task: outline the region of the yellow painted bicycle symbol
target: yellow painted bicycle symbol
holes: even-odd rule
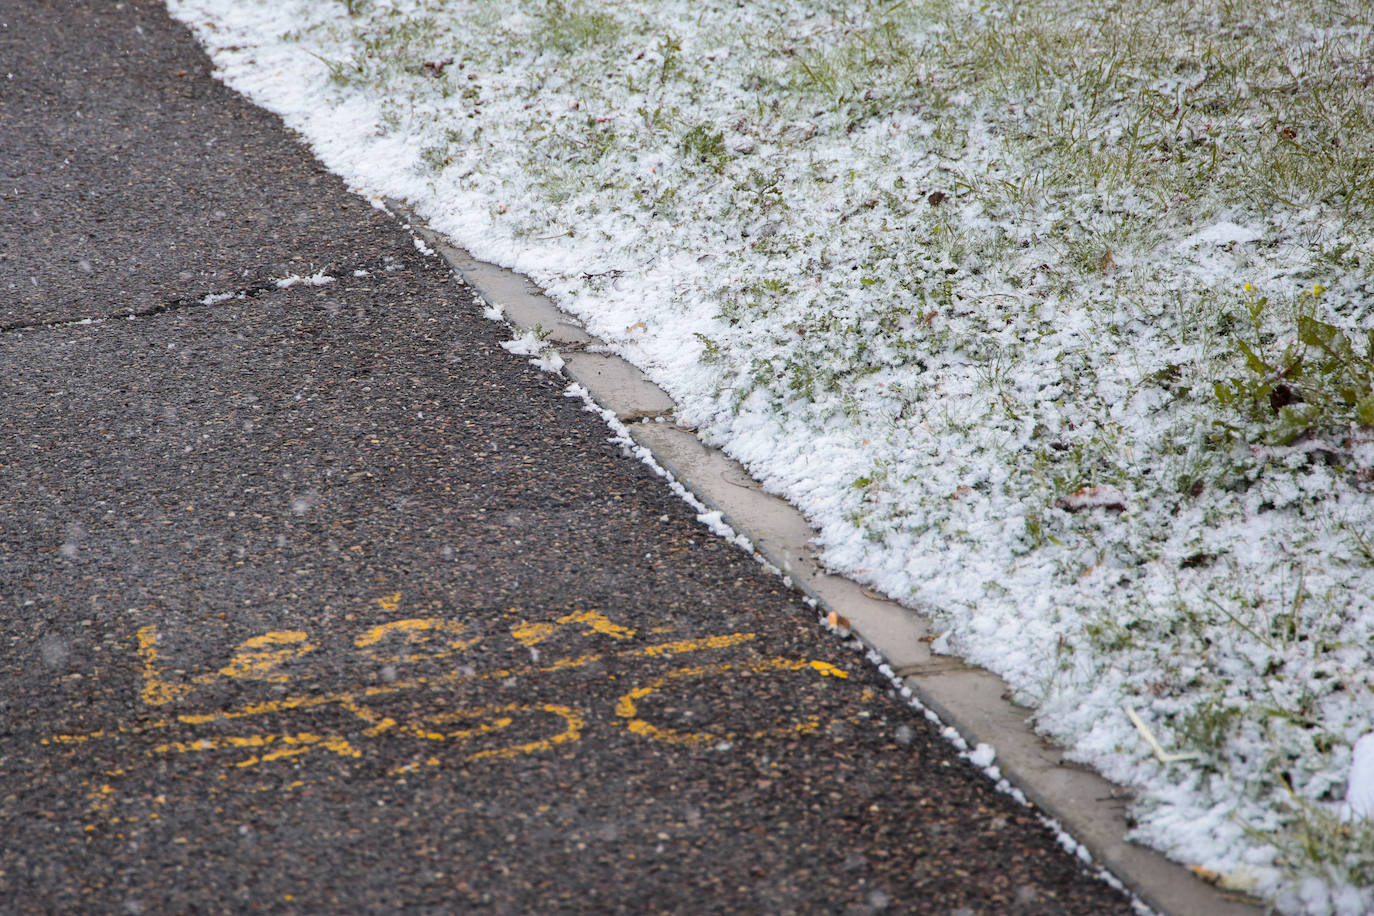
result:
[[[757,634],[741,632],[652,643],[595,610],[569,612],[552,620],[531,622],[515,609],[503,633],[477,635],[461,620],[439,617],[408,618],[373,626],[353,636],[348,662],[357,668],[357,685],[341,689],[309,689],[322,673],[309,664],[319,645],[307,632],[295,630],[265,632],[239,643],[221,666],[195,674],[167,669],[162,653],[163,635],[152,624],[136,631],[143,705],[153,715],[103,730],[47,736],[42,743],[58,745],[137,737],[138,753],[151,755],[224,754],[229,770],[254,767],[313,752],[326,752],[345,759],[362,759],[374,742],[409,742],[405,761],[388,768],[394,775],[444,763],[510,759],[576,743],[594,726],[608,726],[648,740],[686,747],[727,747],[735,742],[816,733],[827,724],[821,713],[788,711],[766,726],[733,727],[720,721],[693,725],[674,698],[703,696],[730,679],[751,678],[762,684],[783,677],[813,682],[849,677],[827,662],[760,655],[750,650]],[[207,708],[196,700],[224,686],[277,695],[222,708]],[[479,648],[488,650],[484,658],[519,651],[522,664],[482,670],[473,667]],[[578,699],[569,699],[565,674],[582,674]],[[519,698],[490,699],[517,679],[522,686]],[[590,651],[548,657],[574,639]],[[376,599],[383,610],[396,610],[400,594]],[[455,695],[479,702],[452,704]],[[591,681],[601,681],[604,689],[588,690]],[[447,706],[433,709],[437,697]],[[623,673],[607,673],[608,664]]]

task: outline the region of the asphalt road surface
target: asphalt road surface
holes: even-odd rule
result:
[[[897,697],[856,651],[816,628],[815,614],[746,555],[711,536],[652,474],[609,442],[605,424],[563,393],[566,384],[500,349],[503,336],[439,259],[421,254],[403,229],[324,171],[278,122],[211,80],[207,59],[156,3],[8,0],[0,5],[0,718],[0,911],[11,913],[1025,913],[1130,913],[1127,902],[1063,851],[1033,813],[1000,793]],[[277,282],[325,274],[324,285]]]

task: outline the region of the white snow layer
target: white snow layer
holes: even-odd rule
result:
[[[1344,805],[1341,810],[1341,819],[1347,821],[1368,820],[1374,813],[1374,732],[1361,737],[1355,744],[1348,778]]]
[[[211,53],[220,77],[304,135],[321,160],[367,196],[407,199],[430,225],[479,257],[523,272],[675,397],[679,416],[809,516],[828,565],[935,617],[941,645],[999,673],[1071,757],[1136,790],[1136,838],[1295,912],[1357,912],[1374,902],[1374,853],[1336,817],[1357,740],[1374,723],[1374,567],[1370,531],[1374,444],[1365,426],[1317,443],[1264,440],[1255,419],[1217,406],[1221,384],[1257,371],[1233,339],[1252,331],[1258,348],[1297,345],[1289,316],[1303,310],[1358,337],[1371,322],[1367,220],[1357,208],[1335,221],[1324,204],[1280,186],[1258,203],[1218,177],[1174,201],[1114,178],[1106,153],[1138,142],[1121,112],[1142,98],[1192,137],[1155,136],[1123,174],[1205,150],[1223,179],[1278,141],[1271,118],[1224,112],[1269,90],[1228,72],[1217,77],[1212,110],[1192,101],[1214,87],[1180,41],[1170,72],[1095,75],[1139,81],[1138,90],[1088,99],[1067,82],[1029,89],[940,71],[938,62],[1014,19],[1007,8],[948,0],[839,10],[803,0],[744,5],[641,0],[605,7],[440,0],[167,0]],[[1321,26],[1262,2],[1253,29],[1193,31],[1187,41],[1264,34],[1284,56],[1284,79],[1303,81],[1308,56],[1357,49],[1329,66],[1368,62],[1369,26],[1356,19]],[[1049,174],[1021,125],[1049,110],[1070,133],[1087,120],[1106,140],[1077,152],[1081,168]],[[906,49],[861,86],[846,81],[886,41]],[[1340,861],[1305,862],[1295,837],[1321,830]],[[507,347],[555,368],[557,356],[529,337]],[[1169,753],[1155,756],[1124,711],[1130,707]],[[1350,811],[1365,811],[1364,782],[1351,786]],[[885,15],[911,17],[886,32],[874,24]]]

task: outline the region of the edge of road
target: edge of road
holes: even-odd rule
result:
[[[704,505],[752,543],[758,556],[777,569],[790,585],[814,600],[834,631],[855,636],[884,661],[883,671],[973,747],[985,742],[996,751],[995,766],[1029,803],[1059,825],[1103,868],[1154,911],[1177,916],[1256,916],[1265,910],[1246,895],[1224,891],[1149,848],[1126,841],[1128,792],[1081,765],[1072,764],[1027,725],[1029,711],[1009,701],[1007,687],[994,673],[930,651],[931,627],[917,612],[874,594],[851,580],[826,571],[811,544],[813,531],[803,516],[787,502],[766,493],[737,462],[703,443],[694,432],[672,421],[675,402],[640,371],[586,331],[523,276],[476,259],[427,226],[403,202],[387,199],[384,206],[419,240],[436,251],[462,279],[520,333],[539,328],[563,362],[563,373],[626,426],[632,438]]]

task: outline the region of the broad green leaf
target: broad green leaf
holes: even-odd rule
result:
[[[1320,416],[1320,411],[1316,405],[1304,403],[1297,403],[1283,406],[1278,413],[1278,421],[1276,433],[1277,444],[1287,445],[1302,437],[1315,426]]]
[[[1272,367],[1259,357],[1249,345],[1243,341],[1238,341],[1237,346],[1245,357],[1247,366],[1252,371],[1258,374],[1267,374],[1272,371]]]
[[[1374,428],[1374,395],[1368,395],[1356,404],[1356,415],[1360,423],[1364,426]]]
[[[1350,341],[1339,328],[1308,316],[1300,316],[1298,320],[1299,339],[1306,344],[1320,348],[1336,359],[1348,364],[1354,357],[1354,350]]]

